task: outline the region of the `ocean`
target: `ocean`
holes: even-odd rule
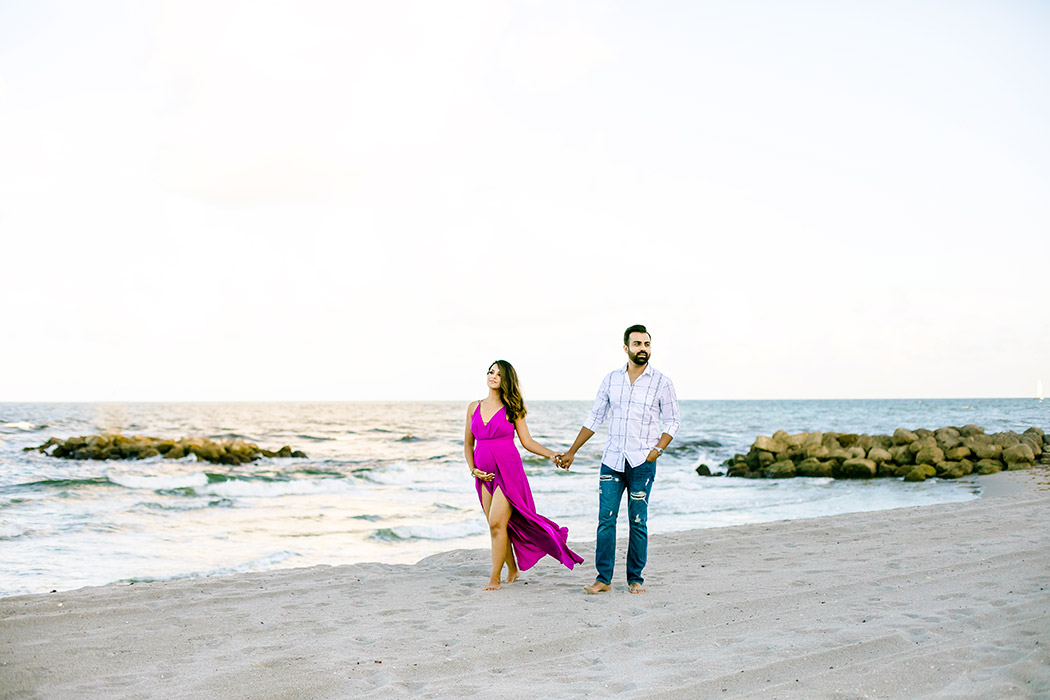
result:
[[[487,530],[462,453],[467,401],[375,403],[0,403],[0,597],[89,586],[370,561],[407,564],[449,549],[489,547]],[[980,496],[980,477],[907,483],[897,479],[838,481],[827,479],[750,480],[698,476],[694,470],[701,462],[713,468],[736,452],[745,452],[756,437],[780,430],[891,433],[896,427],[930,428],[976,424],[991,432],[1039,427],[1050,431],[1050,403],[1026,399],[942,399],[928,400],[681,401],[682,429],[660,462],[650,507],[649,532],[658,533],[967,500]],[[286,444],[309,455],[304,459],[263,459],[235,467],[184,460],[73,461],[22,450],[48,440],[102,432],[179,437],[241,438],[273,451]],[[570,528],[570,545],[584,557],[580,581],[591,577],[599,463],[605,436],[603,429],[579,452],[569,474],[522,450],[539,512]],[[530,401],[528,423],[536,440],[555,450],[568,448],[590,407],[590,401]],[[626,507],[622,507],[620,529],[626,536]]]

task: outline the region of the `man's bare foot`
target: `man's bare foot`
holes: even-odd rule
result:
[[[501,584],[499,580],[490,580],[483,590],[498,590],[501,588]]]
[[[595,581],[593,584],[583,587],[584,592],[588,594],[597,594],[603,592],[611,591],[611,585],[603,583],[599,581]]]
[[[639,594],[646,593],[646,589],[639,582],[635,582],[630,584],[629,589],[630,594]]]
[[[503,582],[504,584],[508,584],[512,583],[517,580],[520,575],[520,570],[515,570],[512,572],[508,571],[507,577]]]

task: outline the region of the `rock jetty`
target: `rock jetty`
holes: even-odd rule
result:
[[[144,459],[160,455],[167,459],[181,459],[191,454],[196,456],[197,461],[231,465],[235,465],[253,461],[262,457],[307,458],[306,454],[301,451],[293,451],[290,446],[284,446],[276,452],[262,449],[257,445],[240,439],[227,439],[216,441],[204,438],[184,438],[177,440],[137,435],[127,436],[118,434],[72,437],[65,440],[53,437],[38,447],[26,447],[23,451],[35,450],[53,457],[83,460]]]
[[[988,474],[1006,470],[1028,469],[1037,463],[1050,464],[1050,440],[1040,428],[1032,427],[1019,434],[1013,431],[988,434],[979,426],[968,425],[961,427],[946,427],[935,430],[898,428],[892,435],[875,435],[827,432],[805,432],[792,435],[780,430],[771,437],[758,436],[746,455],[737,454],[722,464],[728,476],[751,478],[788,478],[798,476],[844,478],[901,477],[906,481],[922,481],[931,477],[954,479],[975,473]]]

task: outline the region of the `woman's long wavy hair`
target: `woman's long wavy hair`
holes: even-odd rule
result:
[[[508,421],[514,423],[519,418],[524,418],[527,412],[521,392],[517,374],[513,366],[505,360],[497,360],[490,365],[489,370],[494,366],[499,366],[501,380],[499,390],[500,399],[505,407]]]

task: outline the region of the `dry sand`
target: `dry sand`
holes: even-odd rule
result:
[[[415,566],[367,564],[121,586],[0,599],[0,698],[301,698],[390,697],[573,698],[577,697],[870,699],[879,698],[1050,698],[1050,478],[1043,468],[980,478],[987,496],[972,502],[686,532],[651,538],[646,595],[630,595],[619,580],[611,593],[585,597],[580,587],[593,579],[589,561],[572,573],[546,559],[518,582],[497,592],[483,592],[489,557],[485,550],[457,551],[428,558]]]

